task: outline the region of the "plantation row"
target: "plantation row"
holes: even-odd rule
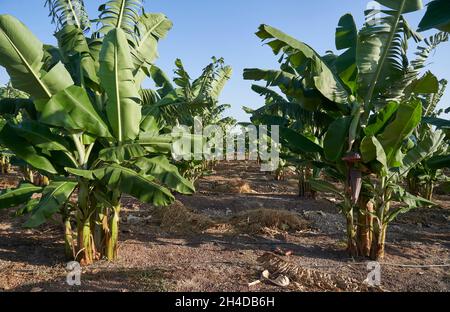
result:
[[[177,125],[194,126],[194,118],[202,118],[204,124],[224,127],[237,123],[230,118],[222,118],[222,114],[229,106],[219,104],[219,97],[232,72],[222,59],[214,58],[197,79],[192,80],[178,59],[173,81],[155,64],[158,42],[169,34],[172,23],[165,15],[144,12],[143,0],[111,0],[100,6],[98,18],[90,22],[82,0],[46,0],[55,27],[58,47],[42,44],[21,21],[10,15],[0,15],[0,63],[8,72],[11,82],[0,90],[1,131],[0,136],[2,173],[8,173],[11,163],[23,171],[24,181],[16,188],[0,193],[0,208],[15,208],[17,215],[29,215],[25,227],[36,227],[55,219],[64,224],[66,255],[87,265],[104,258],[114,260],[117,256],[121,199],[125,193],[145,203],[161,206],[170,205],[175,199],[173,193],[194,194],[193,182],[211,165],[207,160],[175,161],[170,157],[175,139],[170,130]],[[313,48],[268,25],[261,25],[256,35],[264,41],[279,58],[280,68],[275,70],[245,69],[244,79],[264,82],[251,88],[265,99],[264,106],[256,110],[245,108],[254,125],[276,125],[280,127],[281,162],[276,175],[281,178],[286,168],[294,168],[299,177],[300,196],[315,196],[316,192],[332,193],[339,201],[339,208],[347,222],[348,250],[352,256],[383,258],[388,225],[399,215],[417,207],[431,206],[434,186],[439,183],[448,188],[450,183],[444,171],[450,164],[450,122],[440,117],[445,111],[436,109],[448,83],[426,70],[427,61],[440,44],[447,42],[450,29],[450,6],[447,0],[435,0],[429,5],[417,32],[406,20],[406,14],[423,9],[422,0],[377,0],[385,9],[366,11],[364,27],[358,29],[352,16],[347,14],[340,19],[336,32],[336,48],[339,54],[320,55]],[[420,32],[435,28],[440,31],[425,40]],[[144,79],[152,79],[157,90],[142,87]],[[415,59],[409,60],[408,47],[416,45]],[[211,139],[199,137],[204,143]]]

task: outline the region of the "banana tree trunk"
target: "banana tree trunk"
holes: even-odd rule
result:
[[[118,241],[120,214],[121,207],[120,203],[118,203],[113,207],[112,212],[112,217],[110,221],[109,228],[109,234],[106,243],[106,255],[107,259],[111,261],[117,259]]]
[[[385,198],[383,195],[381,206],[377,210],[377,219],[374,225],[373,230],[373,238],[371,250],[370,254],[370,258],[377,261],[383,259],[385,255],[385,249],[386,235],[388,224],[384,222],[384,218],[385,214],[389,212],[390,206],[390,201],[385,202]]]
[[[82,265],[89,265],[94,262],[95,248],[93,243],[91,231],[91,225],[90,220],[91,219],[87,218],[79,222],[78,231],[78,252],[80,261]]]
[[[432,201],[433,197],[434,187],[434,183],[432,181],[428,181],[425,185],[424,188],[423,195],[427,200]]]
[[[8,174],[10,171],[10,164],[9,157],[2,155],[1,162],[0,160],[1,169],[1,173],[4,174]]]
[[[309,181],[312,175],[311,169],[307,167],[302,167],[297,170],[299,178],[298,179],[298,183],[299,197],[305,198],[307,197],[311,198],[315,198],[315,194],[316,194],[312,189],[310,184]]]
[[[358,215],[359,215],[357,235],[359,254],[363,256],[369,257],[372,244],[373,215],[374,209],[374,204],[362,195],[359,200],[359,211]]]
[[[358,248],[356,238],[356,233],[355,229],[353,213],[353,209],[351,209],[347,215],[347,250],[348,252],[351,257],[357,257],[358,255]]]
[[[374,235],[374,239],[372,245],[371,251],[371,255],[370,256],[372,260],[376,260],[376,261],[384,259],[385,255],[385,246],[386,236],[387,226],[383,226],[383,228],[379,231],[375,231]]]
[[[419,190],[418,182],[416,177],[409,175],[408,174],[407,180],[408,190],[411,194],[418,195],[419,195],[420,191]]]
[[[71,224],[70,219],[70,217],[66,216],[64,218],[64,228],[65,234],[64,238],[65,244],[65,254],[67,259],[74,259],[76,256],[75,247],[73,237],[73,233]]]
[[[91,229],[91,224],[92,208],[90,205],[89,194],[90,196],[89,184],[86,180],[80,179],[79,184],[78,200],[78,204],[77,231],[78,248],[77,249],[77,258],[81,259],[80,262],[84,265],[89,265],[93,263],[96,255],[95,246]]]
[[[106,235],[107,231],[109,231],[108,222],[108,218],[105,206],[101,205],[97,207],[96,211],[93,216],[92,221],[92,229],[95,247],[96,251],[101,255],[105,255],[105,243],[107,238]]]

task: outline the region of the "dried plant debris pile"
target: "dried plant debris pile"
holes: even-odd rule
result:
[[[214,226],[215,222],[205,215],[197,213],[190,209],[184,206],[181,202],[178,201],[174,204],[167,207],[155,207],[152,214],[155,220],[163,230],[171,233],[186,234],[196,234],[201,233]]]
[[[284,210],[262,209],[249,210],[229,217],[215,218],[213,219],[206,215],[197,212],[185,206],[180,202],[178,202],[168,207],[161,207],[153,208],[152,212],[153,220],[165,231],[172,233],[195,234],[209,232],[222,232],[222,234],[235,234],[264,235],[273,236],[279,234],[304,230],[308,228],[309,223],[300,215],[296,213]]]
[[[231,218],[230,222],[234,225],[236,229],[249,234],[270,234],[276,232],[294,232],[304,230],[308,228],[308,222],[296,213],[284,210],[264,209],[255,209],[257,210],[252,210],[241,213]]]
[[[329,274],[317,270],[302,268],[299,266],[272,253],[266,253],[257,259],[258,261],[264,269],[266,269],[273,275],[281,274],[286,276],[297,285],[300,290],[315,291],[366,291],[376,291],[380,289],[371,287],[364,283],[348,277],[344,277],[336,274]]]

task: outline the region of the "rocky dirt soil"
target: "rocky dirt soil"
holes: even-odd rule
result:
[[[355,290],[396,291],[450,291],[449,257],[450,239],[450,196],[440,195],[436,201],[441,207],[419,209],[402,216],[392,225],[388,234],[387,258],[381,263],[382,287],[368,290],[363,281],[367,276],[367,259],[350,259],[345,252],[345,225],[332,197],[321,196],[316,200],[300,199],[296,194],[296,181],[288,177],[283,181],[275,181],[272,175],[260,172],[256,163],[220,163],[211,175],[203,178],[198,183],[198,193],[193,196],[177,196],[178,201],[171,208],[159,209],[146,205],[141,205],[131,198],[125,198],[120,237],[119,259],[116,263],[99,262],[89,267],[82,268],[81,286],[69,286],[66,282],[66,261],[63,254],[62,227],[56,223],[32,230],[21,227],[25,219],[14,217],[12,211],[0,210],[0,291],[203,291],[344,291],[349,290],[337,282],[327,288],[319,286],[331,280],[351,280]],[[315,272],[306,280],[292,276],[289,287],[282,287],[266,282],[248,285],[260,278],[262,270],[269,269],[262,259],[272,252],[278,253],[281,260],[294,267]],[[15,185],[17,177],[1,177],[1,188]],[[262,215],[272,220],[266,224],[256,223],[255,218]],[[291,212],[280,216],[276,213],[281,210]]]

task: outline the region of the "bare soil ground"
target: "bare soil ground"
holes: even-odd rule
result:
[[[193,196],[177,196],[178,202],[172,207],[173,215],[167,215],[164,222],[164,212],[147,205],[141,205],[131,198],[124,198],[124,210],[121,226],[119,260],[113,264],[103,261],[82,269],[81,286],[67,286],[65,262],[63,254],[62,228],[58,223],[31,230],[22,228],[24,219],[14,217],[12,211],[0,211],[0,291],[222,291],[322,291],[318,285],[303,285],[295,283],[283,288],[264,282],[251,287],[247,284],[259,279],[264,268],[258,258],[268,252],[274,252],[276,248],[293,253],[281,258],[298,267],[311,269],[338,278],[351,278],[359,284],[367,277],[366,259],[350,259],[345,252],[345,224],[332,198],[322,195],[316,200],[301,199],[296,195],[297,185],[295,180],[288,178],[283,181],[275,181],[272,175],[260,172],[256,163],[219,163],[212,175],[202,178],[198,184],[198,193]],[[387,257],[381,265],[382,291],[450,291],[449,267],[442,266],[420,267],[415,266],[449,264],[450,230],[450,196],[440,195],[436,201],[442,207],[418,209],[400,217],[390,228],[388,235]],[[277,227],[261,226],[260,231],[252,227],[251,212],[259,209],[258,215],[263,211],[286,210],[292,212],[299,220],[295,225],[289,226],[285,220],[277,219]],[[1,188],[17,184],[17,177],[1,177]],[[246,221],[250,227],[252,231],[246,230]],[[337,287],[336,291],[344,290]]]

